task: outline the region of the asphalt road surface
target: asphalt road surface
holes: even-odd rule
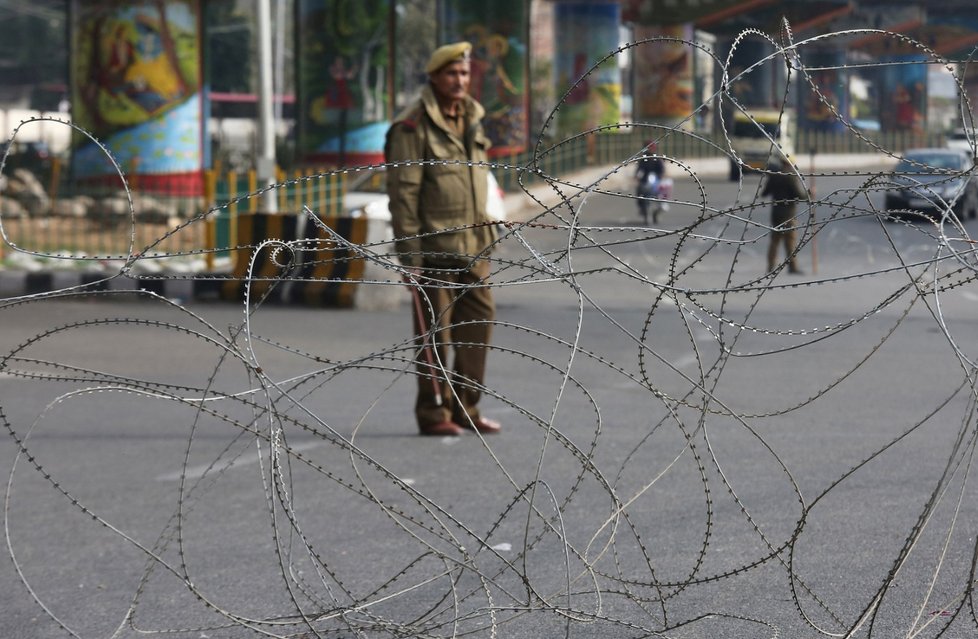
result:
[[[4,637],[139,637],[363,636],[596,637],[771,637],[866,636],[973,637],[977,629],[970,606],[978,516],[971,467],[975,443],[975,373],[978,291],[969,235],[978,228],[886,222],[875,214],[881,198],[856,176],[818,178],[818,207],[802,217],[801,276],[764,273],[769,204],[757,200],[757,177],[696,183],[677,175],[676,200],[657,228],[639,227],[636,202],[599,191],[631,192],[622,178],[509,230],[494,257],[498,310],[483,409],[505,425],[501,436],[433,439],[415,435],[408,306],[394,312],[267,307],[118,296],[40,300],[2,306],[0,393],[5,435],[0,441],[0,467],[6,471],[4,518],[8,555],[0,570],[0,614]]]

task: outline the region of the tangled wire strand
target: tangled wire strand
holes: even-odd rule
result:
[[[0,406],[0,420],[16,450],[5,490],[3,530],[16,577],[48,619],[70,636],[317,637],[598,636],[602,637],[973,636],[978,527],[972,469],[978,432],[974,322],[951,296],[975,291],[976,248],[951,201],[940,200],[935,220],[897,219],[870,197],[893,187],[893,176],[876,171],[806,172],[796,162],[783,170],[807,181],[841,176],[864,181],[806,200],[797,254],[854,220],[876,224],[893,261],[793,280],[780,277],[792,255],[768,273],[748,265],[775,228],[760,217],[760,185],[741,175],[734,205],[712,202],[714,188],[688,160],[662,155],[686,186],[667,227],[592,222],[598,208],[639,197],[620,185],[644,147],[585,185],[542,171],[545,156],[614,128],[639,129],[658,142],[691,134],[684,126],[630,122],[586,131],[545,148],[542,144],[573,87],[548,117],[529,164],[491,164],[495,171],[514,171],[534,207],[524,219],[495,222],[501,231],[492,256],[494,288],[516,300],[558,299],[559,311],[538,309],[546,323],[533,323],[532,308],[494,321],[493,358],[514,375],[477,389],[525,424],[518,450],[477,437],[479,445],[449,452],[396,443],[393,451],[371,440],[371,420],[416,372],[413,336],[374,335],[365,351],[278,336],[264,318],[273,290],[300,281],[299,268],[328,247],[375,268],[359,287],[405,287],[391,241],[351,243],[308,207],[302,216],[322,232],[324,240],[269,239],[229,249],[251,256],[239,321],[224,329],[197,307],[150,293],[75,287],[3,300],[0,310],[11,316],[65,300],[148,301],[124,317],[98,316],[39,328],[0,358],[5,378],[56,390],[36,416],[11,418],[17,399],[7,395]],[[134,503],[116,475],[83,465],[52,466],[51,440],[74,431],[72,415],[116,413],[165,417],[169,431],[183,434],[165,454],[181,470],[161,478]],[[915,414],[841,446],[825,439],[856,434],[828,426],[866,413],[858,394],[868,374],[894,374],[892,351],[918,353],[904,337],[923,317],[940,338],[927,352],[959,372],[941,392],[919,396]],[[787,23],[777,38],[749,29],[733,43],[760,37],[774,52],[731,78],[731,57],[713,60],[724,75],[720,90],[703,106],[729,104],[763,130],[730,86],[766,64],[785,64],[856,138],[884,157],[898,158],[854,127],[819,90],[799,51],[827,40],[871,33],[908,43],[956,78],[965,114],[972,109],[950,62],[907,36],[878,30],[856,30],[795,41]],[[65,529],[69,574],[108,573],[104,596],[70,597],[46,571],[44,549],[32,545],[33,512],[46,506]],[[151,348],[186,350],[194,359],[177,372],[154,371],[149,354],[79,358],[79,346],[106,332],[121,343],[137,332]],[[170,238],[206,222],[231,203],[184,221],[146,247],[136,247],[132,215],[129,251],[114,278],[152,278],[133,271]],[[780,377],[800,360],[826,360],[827,377],[806,387]],[[621,47],[590,68],[575,86],[630,49],[668,40],[714,55],[696,42],[654,37]],[[897,495],[879,487],[900,478],[911,495],[901,509],[872,499]],[[645,270],[648,247],[656,247],[665,265]],[[924,245],[922,254],[906,255],[901,233]],[[45,254],[13,243],[0,219],[3,239],[16,252]],[[439,481],[443,465],[470,481]],[[726,155],[739,162],[722,117]],[[278,269],[272,278],[257,273],[265,258]],[[546,190],[528,188],[528,176],[546,181]],[[112,548],[107,567],[91,567]],[[609,289],[628,293],[610,305]]]

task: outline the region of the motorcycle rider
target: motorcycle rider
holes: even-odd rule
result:
[[[659,187],[665,175],[665,165],[661,158],[657,156],[657,143],[650,139],[646,145],[644,154],[638,160],[636,170],[637,185],[636,192],[639,212],[644,222],[647,223],[650,204],[649,198],[660,197]],[[658,218],[663,206],[655,206],[653,214],[653,223],[658,223]],[[650,176],[655,176],[651,181]]]

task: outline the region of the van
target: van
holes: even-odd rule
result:
[[[794,118],[791,110],[761,109],[749,109],[745,112],[739,110],[734,113],[730,130],[730,142],[734,154],[730,159],[730,180],[736,180],[740,178],[742,168],[746,171],[750,169],[764,169],[774,159],[791,161],[795,155],[794,142]]]

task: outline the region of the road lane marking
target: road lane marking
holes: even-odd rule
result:
[[[226,464],[219,461],[187,467],[186,469],[159,475],[154,479],[161,482],[179,481],[182,476],[189,480],[202,478],[206,472],[215,473],[236,467],[253,464],[259,462],[259,456],[257,452],[253,452],[238,457]],[[319,441],[310,441],[289,447],[291,451],[298,452],[309,450],[323,444]]]

